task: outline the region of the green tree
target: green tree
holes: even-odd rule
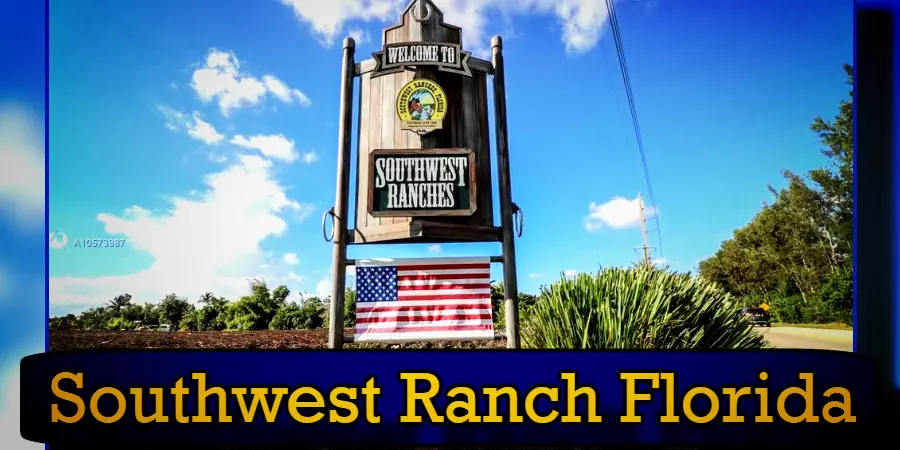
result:
[[[125,293],[127,294],[116,295],[108,304],[108,306],[112,312],[114,316],[119,316],[123,309],[125,309],[131,305],[132,295]]]
[[[284,304],[290,293],[289,289],[283,286],[276,288],[273,295],[263,280],[253,280],[250,284],[250,295],[242,297],[230,306],[227,314],[227,324],[229,329],[246,330],[261,330],[269,328],[269,324],[277,312]]]
[[[304,301],[301,306],[296,303],[289,303],[279,309],[271,321],[269,328],[277,330],[315,329],[321,327],[324,322],[322,304],[319,299],[314,296]]]
[[[103,307],[93,307],[83,312],[80,317],[84,329],[93,330],[101,330],[106,329],[108,323],[112,316],[107,308]]]
[[[182,320],[193,313],[194,308],[185,297],[178,297],[175,293],[166,295],[159,305],[159,317],[161,322],[171,324],[175,329],[179,328]]]
[[[356,323],[356,291],[350,287],[345,290],[344,311],[344,327],[354,327]]]
[[[158,307],[159,306],[151,303],[146,303],[140,307],[139,318],[138,320],[140,320],[142,325],[151,326],[155,326],[159,325],[160,317],[160,312]]]
[[[220,331],[226,329],[227,325],[227,318],[226,316],[229,303],[223,298],[217,298],[214,294],[207,292],[201,296],[198,303],[202,306],[196,310],[195,317],[196,327],[198,331]]]
[[[771,300],[774,316],[780,320],[847,321],[852,314],[852,279],[852,251],[853,193],[852,89],[848,100],[841,102],[837,116],[829,122],[817,116],[810,127],[818,134],[824,147],[822,152],[829,160],[828,166],[810,171],[805,178],[789,171],[782,172],[788,185],[782,189],[769,188],[774,198],[747,225],[735,231],[733,238],[725,241],[715,255],[699,264],[700,275],[717,283],[732,294],[758,300],[762,298]],[[852,67],[845,66],[848,82],[852,87]]]
[[[817,133],[825,147],[821,152],[831,160],[829,166],[811,171],[809,176],[819,187],[823,195],[827,209],[834,221],[833,238],[838,251],[843,260],[852,259],[853,225],[853,92],[853,67],[845,63],[844,68],[848,78],[847,83],[850,87],[848,98],[840,103],[838,113],[831,122],[817,116],[811,126],[811,130]]]
[[[493,319],[495,328],[500,329],[505,329],[505,290],[503,282],[499,282],[491,281],[491,299]],[[524,293],[520,292],[518,296],[518,306],[520,318],[520,323],[529,313],[533,307],[538,302],[539,297],[532,294]]]
[[[286,302],[290,294],[290,290],[285,286],[281,285],[271,292],[271,300],[274,307],[278,307],[283,306]]]

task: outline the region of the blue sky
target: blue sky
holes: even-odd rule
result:
[[[44,95],[44,2],[34,1],[0,2],[0,57],[5,63],[4,70],[0,71],[0,343],[0,449],[18,450],[43,448],[42,444],[25,441],[19,437],[19,360],[22,356],[43,351],[46,325],[45,313],[44,272],[46,240],[44,229]]]
[[[206,290],[232,298],[246,291],[246,279],[255,275],[312,295],[328,286],[331,246],[322,239],[319,217],[334,203],[341,38],[349,34],[360,37],[357,54],[361,60],[380,47],[380,30],[398,21],[396,0],[124,2],[85,0],[55,3],[51,11],[50,228],[68,234],[70,246],[51,252],[51,313],[77,312],[128,291],[138,300],[155,302],[171,291],[193,299]],[[793,0],[728,1],[622,0],[617,11],[659,215],[663,254],[655,229],[650,235],[655,257],[681,271],[691,270],[752,217],[768,197],[767,184],[781,185],[781,169],[803,172],[823,164],[816,136],[807,128],[815,115],[832,116],[848,91],[842,65],[852,61],[852,3]],[[634,197],[647,190],[602,0],[469,0],[461,2],[436,1],[449,22],[463,27],[464,48],[483,56],[491,34],[504,35],[513,197],[525,212],[525,233],[517,242],[520,291],[533,292],[568,271],[591,271],[636,260],[641,239]],[[350,247],[350,257],[407,257],[499,254],[499,244]],[[126,238],[126,247],[113,249],[72,248],[74,238]]]

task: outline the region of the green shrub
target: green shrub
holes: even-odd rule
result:
[[[303,321],[302,312],[298,304],[289,304],[279,309],[269,324],[269,328],[273,330],[288,330],[301,328],[301,324]]]
[[[118,316],[109,320],[106,325],[106,329],[111,331],[126,330],[133,330],[135,327],[134,323]]]
[[[574,279],[563,278],[541,294],[523,321],[522,338],[524,346],[536,348],[630,349],[724,349],[761,348],[764,341],[738,313],[739,303],[714,283],[688,274],[677,274],[654,268],[605,268],[595,275],[580,274]]]
[[[494,326],[496,330],[505,330],[505,297],[504,286],[502,282],[492,282],[491,287],[491,294],[492,310]],[[524,317],[528,315],[530,310],[539,297],[532,294],[519,292],[518,297],[518,303],[519,317],[520,325],[523,321]]]
[[[313,329],[320,328],[324,322],[320,303],[312,301],[307,301],[302,305],[298,305],[294,303],[287,304],[278,310],[269,324],[269,328],[273,330],[284,330]]]
[[[344,309],[344,327],[354,327],[356,323],[356,291],[348,288],[345,292]]]
[[[819,295],[808,295],[805,301],[801,295],[794,295],[771,299],[771,313],[774,321],[790,324],[795,323],[843,323],[852,326],[853,293],[852,270],[842,270],[828,276]]]
[[[828,312],[829,321],[843,323],[848,325],[852,325],[853,302],[853,275],[852,268],[846,268],[829,276],[826,280],[820,297],[824,307]]]
[[[773,299],[770,304],[771,306],[770,313],[773,320],[777,322],[788,323],[803,323],[805,318],[804,310],[805,306],[803,299],[799,294],[792,296]]]
[[[215,306],[206,305],[196,310],[195,317],[198,330],[203,331],[220,331],[226,328],[224,311],[227,305],[223,305],[220,309]]]

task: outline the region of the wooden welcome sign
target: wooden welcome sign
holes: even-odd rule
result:
[[[350,37],[344,40],[336,205],[329,213],[334,225],[333,281],[330,317],[330,348],[340,348],[343,342],[343,309],[346,267],[356,263],[346,257],[347,245],[408,243],[503,242],[503,255],[491,259],[503,263],[506,304],[507,338],[510,347],[518,347],[518,319],[513,220],[514,208],[511,198],[502,49],[502,39],[492,38],[492,61],[477,59],[463,49],[461,28],[444,23],[442,12],[429,0],[414,0],[403,12],[398,25],[384,29],[381,50],[373,53],[371,58],[358,63],[354,61],[355,43]],[[494,224],[487,92],[489,74],[493,82],[498,187],[501,216],[499,224]],[[354,80],[359,77],[357,165],[354,225],[348,224],[352,125]],[[327,214],[322,220],[325,230]]]

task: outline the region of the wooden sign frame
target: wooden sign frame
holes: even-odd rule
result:
[[[471,216],[477,209],[477,190],[476,163],[474,151],[466,148],[449,148],[445,149],[374,149],[370,154],[368,184],[367,207],[369,214],[375,217],[438,216]],[[465,209],[451,210],[434,210],[428,209],[418,210],[374,211],[374,193],[375,169],[374,165],[377,156],[390,155],[408,155],[415,156],[436,155],[446,155],[450,153],[465,153],[468,160],[469,198],[469,207]]]
[[[344,309],[347,269],[357,262],[347,257],[347,245],[378,243],[398,243],[501,242],[502,255],[491,257],[491,263],[501,263],[503,267],[505,337],[508,348],[520,348],[518,297],[515,242],[516,232],[512,218],[522,210],[512,202],[510,174],[505,75],[502,37],[494,36],[491,40],[491,61],[469,57],[466,63],[473,76],[449,72],[430,64],[419,67],[407,66],[387,77],[377,76],[377,57],[357,63],[354,56],[356,43],[352,38],[345,38],[343,46],[337,152],[338,156],[335,206],[322,216],[324,238],[333,244],[331,298],[329,310],[329,349],[339,349],[354,337],[344,335]],[[476,167],[476,183],[470,193],[480,188],[487,191],[476,196],[481,208],[467,217],[415,217],[405,210],[402,217],[379,217],[374,227],[367,224],[360,230],[360,217],[369,218],[368,205],[361,204],[359,191],[355,197],[357,229],[349,229],[351,154],[354,81],[358,76],[360,80],[359,130],[370,130],[370,120],[376,122],[377,138],[357,139],[357,192],[367,176],[359,174],[371,166],[361,163],[362,155],[370,156],[375,149],[405,145],[404,151],[428,151],[434,149],[466,148],[473,151],[476,164],[470,164],[470,173]],[[437,133],[422,136],[404,132],[394,120],[395,113],[387,117],[385,107],[363,108],[363,99],[375,98],[382,102],[396,93],[396,88],[413,78],[428,78],[440,83],[448,95],[457,99],[451,107],[447,128]],[[442,13],[431,0],[412,0],[402,13],[400,24],[383,30],[383,44],[421,42],[462,44],[462,29],[444,22]],[[500,215],[498,227],[493,219],[492,194],[493,181],[489,171],[495,167]],[[487,86],[493,84],[494,133],[489,132],[487,105]],[[495,139],[496,163],[491,165],[489,137],[492,133]],[[461,114],[460,104],[477,109],[478,114]],[[334,232],[329,236],[325,227],[330,216]],[[492,84],[486,79],[492,74]]]

